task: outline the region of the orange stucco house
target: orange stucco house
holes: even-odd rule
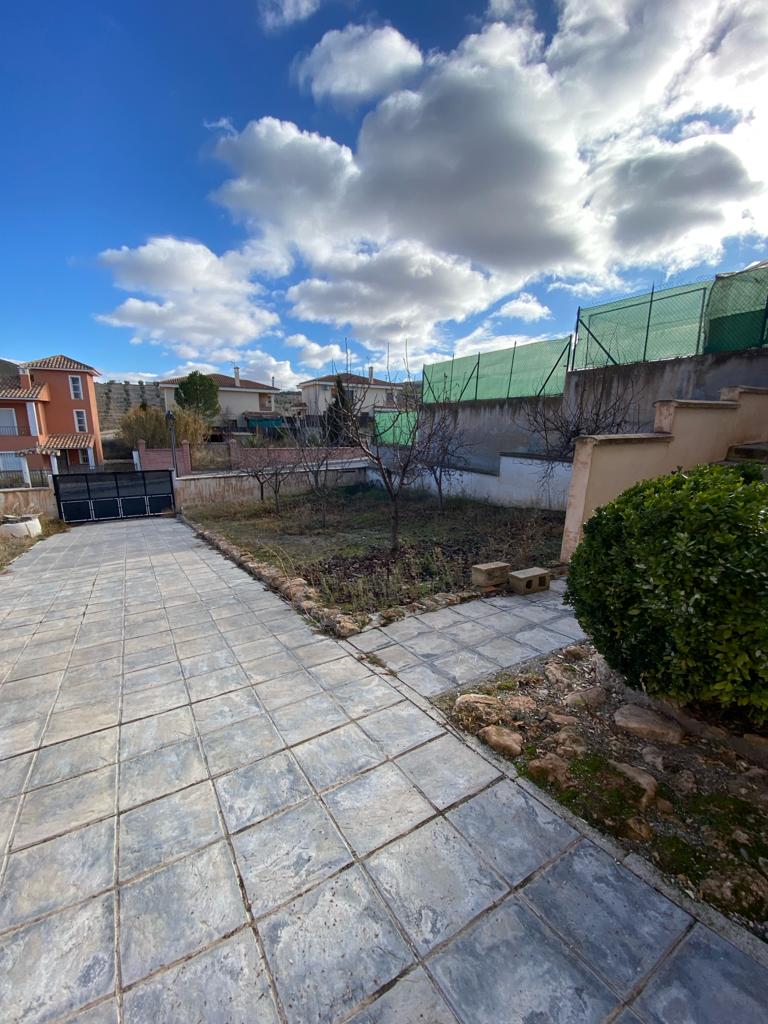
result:
[[[13,364],[4,363],[4,374],[0,379],[0,470],[20,473],[29,484],[29,470],[44,470],[54,472],[80,466],[93,467],[104,462],[93,378],[99,374],[93,367],[63,355],[55,355],[16,365],[16,372],[8,375],[7,371]]]

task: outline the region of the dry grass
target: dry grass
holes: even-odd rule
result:
[[[68,528],[61,520],[41,517],[40,518],[43,533],[39,536],[34,538],[17,539],[0,532],[0,571],[4,571],[12,561],[39,541],[57,533],[66,532]]]

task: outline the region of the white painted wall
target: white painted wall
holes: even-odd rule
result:
[[[562,511],[566,509],[572,467],[570,462],[549,462],[541,460],[501,455],[499,459],[499,475],[466,471],[453,473],[445,490],[445,494],[460,495],[481,499],[503,506],[537,508]],[[431,491],[435,490],[434,481],[426,477],[418,486]],[[368,480],[380,485],[380,479],[375,471],[368,469]]]

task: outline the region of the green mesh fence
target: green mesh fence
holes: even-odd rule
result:
[[[711,281],[695,285],[688,285],[654,291],[650,293],[582,309],[580,311],[573,365],[576,370],[606,365],[650,361],[692,355],[701,351],[705,312]]]
[[[379,410],[374,412],[375,437],[376,442],[381,445],[401,445],[406,446],[410,444],[417,421],[417,415],[415,411],[390,410]]]
[[[711,289],[706,314],[703,351],[708,352],[731,351],[768,344],[768,260],[744,271],[716,276]]]
[[[527,397],[542,394],[562,394],[570,353],[570,338],[563,337],[516,345],[509,349],[456,358],[424,367],[423,382],[423,398],[425,402],[451,402],[514,397]]]

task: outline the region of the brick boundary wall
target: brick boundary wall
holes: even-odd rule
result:
[[[245,447],[232,439],[229,443],[230,465],[233,470],[246,469],[254,465],[264,465],[265,453],[269,452],[269,457],[273,464],[282,464],[297,461],[300,456],[299,450],[295,448],[251,448]],[[362,458],[362,451],[355,447],[340,447],[332,449],[332,458],[333,462]]]
[[[173,470],[173,456],[170,448],[147,449],[145,441],[139,440],[136,445],[139,456],[139,462],[141,470]],[[176,460],[179,476],[189,476],[192,471],[190,448],[188,441],[182,441],[176,449]]]

